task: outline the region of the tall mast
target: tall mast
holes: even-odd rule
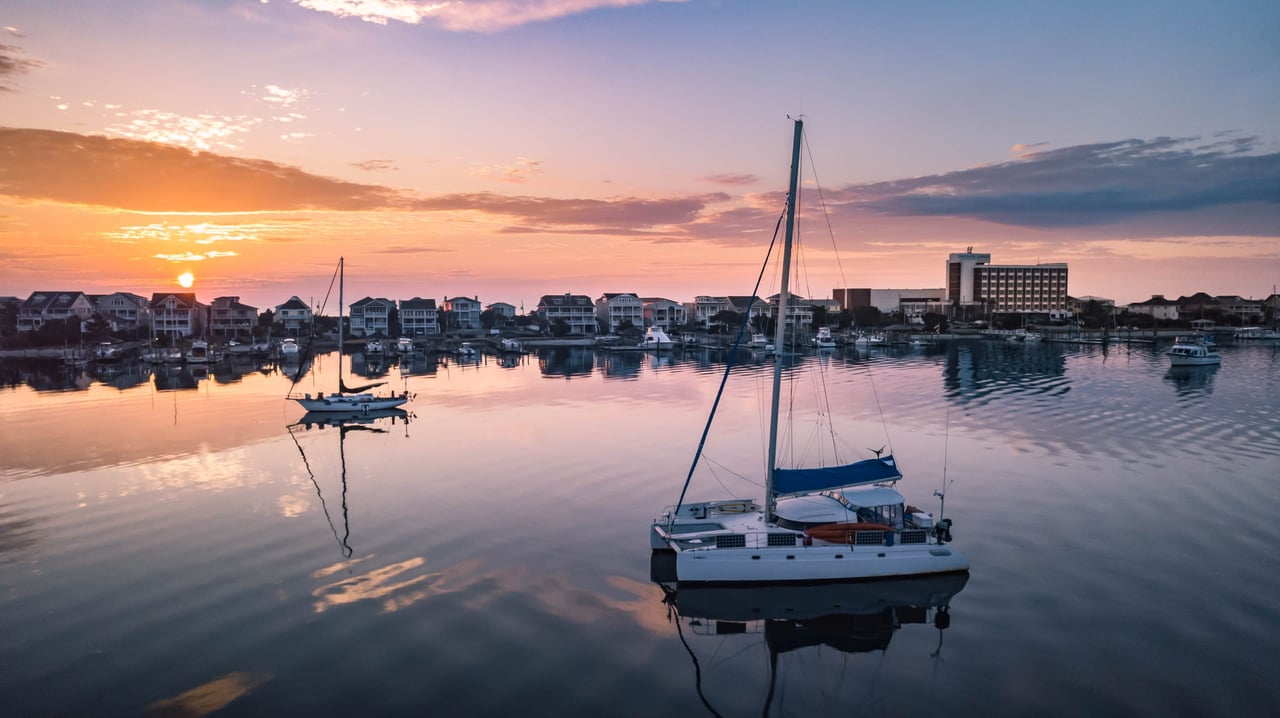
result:
[[[343,301],[344,269],[344,258],[340,256],[339,265],[339,315],[338,319],[339,363],[338,367],[339,387],[339,394],[342,394],[345,390],[342,379],[342,367],[344,355],[344,342],[343,319],[344,312]]]
[[[794,233],[803,120],[796,119],[795,124],[791,170],[787,203],[787,219],[783,252],[781,290],[779,298],[777,323],[775,330],[775,348],[768,453],[768,464],[766,468],[765,507],[765,521],[772,521],[774,503],[774,472],[777,461],[777,445],[782,363],[782,352],[784,345],[789,289],[789,276]]]

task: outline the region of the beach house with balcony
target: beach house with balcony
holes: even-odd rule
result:
[[[429,334],[438,334],[440,330],[438,319],[438,310],[435,300],[430,298],[426,299],[416,297],[406,300],[400,300],[399,304],[400,330],[403,336],[419,336]]]

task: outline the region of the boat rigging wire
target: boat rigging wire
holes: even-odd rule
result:
[[[700,459],[713,422],[745,331],[749,324],[753,306],[758,296],[763,277],[777,242],[786,214],[785,209],[778,218],[772,238],[751,295],[752,299],[749,303],[726,361],[726,365],[713,404],[696,449],[691,465],[674,511],[671,514],[673,520],[683,503],[689,486]],[[775,353],[780,349],[775,346]],[[780,359],[775,355],[775,362]]]
[[[311,333],[308,339],[307,344],[298,360],[299,367],[303,367],[308,359],[312,357],[316,330],[318,323],[315,317],[322,314],[327,305],[333,290],[334,285],[337,281],[341,270],[341,264],[335,268],[328,288],[316,315],[313,315],[311,325]],[[292,396],[293,389],[301,379],[304,373],[300,368],[294,377],[287,392],[286,397]],[[338,321],[342,322],[342,317],[338,316]],[[341,358],[341,346],[339,352]]]

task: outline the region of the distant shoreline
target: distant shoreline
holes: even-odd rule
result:
[[[37,348],[9,349],[0,349],[0,358],[60,358],[64,352],[64,348],[50,347],[41,347]]]

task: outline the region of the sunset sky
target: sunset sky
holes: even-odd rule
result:
[[[263,310],[295,295],[319,304],[339,256],[347,257],[347,301],[368,295],[397,299],[465,295],[532,308],[543,294],[629,292],[686,301],[699,294],[748,294],[781,208],[790,164],[791,116],[804,115],[807,140],[800,295],[829,298],[834,287],[921,288],[944,286],[945,256],[971,246],[998,264],[1068,262],[1070,293],[1130,301],[1203,292],[1265,298],[1280,281],[1280,7],[1274,0],[1203,2],[786,2],[758,0],[121,0],[112,2],[43,0],[0,5],[0,294],[25,298],[37,290],[180,292],[179,275],[191,273],[199,300],[232,294]]]

